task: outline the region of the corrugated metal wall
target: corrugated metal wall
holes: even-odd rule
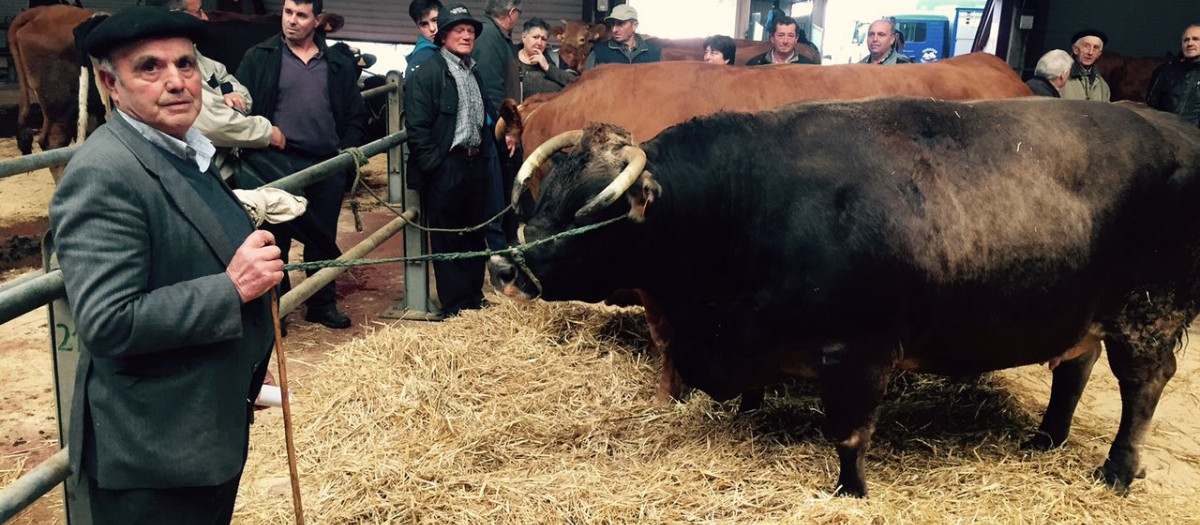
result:
[[[341,39],[395,43],[415,43],[418,35],[416,28],[407,12],[409,2],[405,0],[325,0],[325,10],[343,15],[347,21],[346,27],[335,36]],[[525,0],[522,10],[522,23],[533,17],[543,18],[553,26],[563,19],[571,20],[580,18],[583,10],[583,0]],[[82,0],[83,5],[89,9],[112,12],[137,4],[136,0]],[[28,0],[0,0],[0,17],[12,17],[28,5]],[[467,0],[463,2],[477,18],[482,19],[485,0]],[[284,0],[266,0],[267,9],[278,13]],[[215,0],[204,0],[207,9],[216,4]],[[443,4],[454,3],[454,0],[443,0]]]
[[[1160,56],[1166,52],[1179,53],[1182,31],[1189,23],[1200,23],[1200,0],[1158,0],[1138,1],[1116,0],[1054,0],[1049,3],[1045,50],[1056,49],[1070,50],[1070,36],[1079,29],[1094,28],[1104,31],[1110,38],[1106,48],[1128,56]]]
[[[394,43],[415,43],[418,36],[417,30],[407,12],[409,2],[405,0],[325,0],[325,11],[341,14],[346,18],[346,27],[334,36],[340,39]],[[582,0],[524,0],[522,7],[521,24],[533,17],[541,17],[554,26],[562,19],[580,19],[582,12]],[[462,1],[476,18],[482,19],[485,0],[467,0]],[[283,0],[266,0],[268,10],[280,10]],[[520,32],[519,26],[514,32],[514,39]],[[442,0],[443,5],[456,2]]]

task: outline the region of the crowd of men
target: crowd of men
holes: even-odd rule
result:
[[[114,117],[86,141],[68,165],[50,206],[51,230],[83,346],[71,414],[69,445],[76,484],[87,493],[94,523],[229,523],[247,448],[255,398],[265,380],[273,336],[267,292],[288,282],[283,268],[293,236],[305,245],[305,261],[337,257],[337,219],[349,180],[343,172],[305,189],[309,210],[293,224],[256,229],[229,186],[252,188],[312,166],[364,141],[366,113],[353,63],[329,47],[319,32],[324,0],[284,0],[280,32],[248,50],[235,75],[197,53],[193,43],[206,33],[195,2],[178,1],[173,10],[137,6],[118,12],[82,38],[84,50],[99,62],[99,79],[115,105]],[[429,227],[464,231],[436,231],[430,234],[433,252],[472,251],[515,244],[515,221],[480,231],[468,229],[502,212],[521,153],[511,136],[497,140],[493,132],[503,100],[562,89],[580,73],[564,69],[547,45],[549,25],[537,18],[525,21],[519,48],[512,45],[513,31],[521,24],[522,0],[488,0],[481,20],[460,3],[445,7],[437,0],[412,0],[408,12],[421,35],[406,67],[405,124],[409,134],[409,183],[421,192],[423,217]],[[1087,29],[1073,36],[1071,53],[1053,50],[1040,60],[1031,87],[1038,94],[1107,102],[1110,90],[1094,65],[1108,40],[1103,32]],[[1184,29],[1181,55],[1158,69],[1150,88],[1149,104],[1200,125],[1200,24]],[[638,12],[620,4],[606,18],[612,37],[596,44],[584,67],[661,61],[661,50],[639,34]],[[445,317],[488,306],[483,294],[484,262],[480,258],[434,262],[438,298]],[[797,52],[797,43],[808,43],[795,20],[779,12],[766,25],[772,48],[750,64],[802,64],[812,62]],[[893,20],[878,20],[870,25],[864,64],[904,64]],[[307,300],[305,319],[333,328],[348,328],[351,320],[337,308],[333,283]],[[731,37],[715,36],[704,41],[706,62],[734,64],[736,47]]]

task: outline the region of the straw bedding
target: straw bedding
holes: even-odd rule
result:
[[[650,354],[642,310],[567,303],[517,304],[495,297],[496,306],[441,323],[405,323],[386,327],[334,350],[315,367],[293,377],[295,428],[306,515],[309,523],[785,523],[1196,523],[1200,516],[1200,502],[1153,480],[1168,473],[1156,471],[1123,498],[1090,480],[1115,432],[1115,422],[1079,416],[1067,447],[1047,453],[1024,453],[1017,446],[1036,425],[1046,397],[1014,393],[1009,375],[996,374],[963,383],[908,373],[894,377],[867,462],[870,500],[831,498],[837,471],[836,454],[820,434],[821,406],[810,383],[797,382],[769,391],[762,411],[738,415],[735,402],[720,404],[697,392],[685,402],[660,407],[652,402],[657,356]],[[292,516],[281,415],[278,409],[259,413],[235,518],[236,523],[289,523]],[[1103,387],[1096,395],[1116,397],[1115,388]]]

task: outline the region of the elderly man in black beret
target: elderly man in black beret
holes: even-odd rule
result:
[[[1087,100],[1109,102],[1111,98],[1110,88],[1095,66],[1095,62],[1100,57],[1109,37],[1103,32],[1095,29],[1085,29],[1074,34],[1071,39],[1072,45],[1071,51],[1075,61],[1066,85],[1059,91],[1062,99]]]
[[[192,126],[201,108],[201,88],[193,41],[204,34],[203,23],[186,14],[147,7],[128,7],[97,26],[85,40],[85,50],[100,61],[99,75],[116,108],[111,119],[84,143],[68,164],[50,205],[51,231],[82,345],[67,438],[76,489],[86,492],[93,523],[229,523],[245,459],[253,404],[265,375],[273,339],[269,300],[264,294],[283,279],[283,264],[271,233],[255,229],[245,211],[212,168],[213,145]]]

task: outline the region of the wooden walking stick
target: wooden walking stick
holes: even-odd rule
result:
[[[279,312],[279,297],[274,286],[271,290],[271,311],[274,325],[275,337],[274,349],[278,360],[279,383],[284,421],[286,446],[290,476],[296,524],[301,525],[305,523],[302,504],[292,426],[286,365],[286,358],[282,343],[281,323]]]

